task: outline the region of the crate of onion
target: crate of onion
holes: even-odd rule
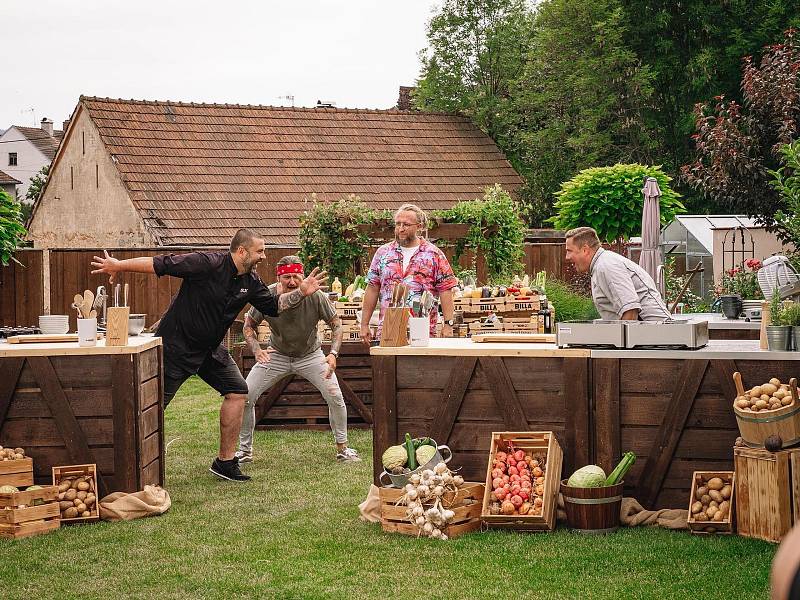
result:
[[[481,514],[481,520],[490,527],[512,529],[549,531],[554,529],[556,518],[556,502],[563,460],[563,452],[553,432],[494,432],[492,436],[488,462],[486,484]]]

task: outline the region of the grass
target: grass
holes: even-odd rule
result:
[[[650,528],[625,529],[605,537],[584,536],[561,529],[549,534],[475,533],[445,542],[382,533],[379,525],[359,522],[357,504],[363,500],[371,482],[371,434],[367,431],[351,431],[351,443],[366,457],[363,463],[342,465],[334,463],[332,438],[328,432],[255,432],[256,462],[246,467],[254,480],[242,485],[215,480],[207,470],[217,447],[218,398],[201,381],[193,378],[184,386],[166,414],[167,482],[173,503],[171,510],[161,517],[128,522],[66,527],[47,535],[12,542],[0,540],[0,598],[184,598],[444,598],[448,600],[480,598],[704,598],[768,598],[768,574],[776,546],[735,536],[704,537]]]

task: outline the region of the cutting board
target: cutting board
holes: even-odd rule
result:
[[[475,334],[471,336],[472,341],[478,343],[491,342],[495,343],[499,342],[508,343],[556,343],[556,334],[524,333],[508,333],[495,333]]]
[[[12,336],[7,338],[7,342],[12,344],[23,343],[47,343],[70,342],[78,342],[78,336],[76,332],[75,334],[35,334]],[[102,335],[98,333],[98,339],[102,339]]]

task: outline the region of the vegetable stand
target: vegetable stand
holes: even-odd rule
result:
[[[687,506],[694,471],[733,471],[733,446],[739,434],[732,406],[736,393],[731,375],[738,370],[749,386],[777,376],[783,382],[800,373],[800,353],[760,351],[757,341],[712,340],[707,347],[696,351],[559,349],[553,344],[502,343],[475,343],[467,339],[432,339],[429,347],[372,348],[375,475],[380,473],[382,451],[400,442],[407,431],[414,435],[428,435],[453,449],[453,464],[468,481],[485,481],[487,455],[493,431],[553,431],[564,453],[563,478],[586,464],[598,464],[609,473],[627,450],[635,452],[638,458],[625,479],[624,495],[634,497],[647,508]]]

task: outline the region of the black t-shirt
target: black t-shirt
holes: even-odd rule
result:
[[[190,370],[196,370],[210,353],[223,362],[227,359],[227,351],[221,344],[227,331],[241,310],[249,303],[265,315],[278,316],[277,298],[264,284],[254,271],[239,275],[230,253],[226,251],[199,251],[185,254],[156,256],[153,260],[155,273],[159,276],[168,275],[183,279],[180,289],[160,321],[157,333],[161,337],[170,361]]]

